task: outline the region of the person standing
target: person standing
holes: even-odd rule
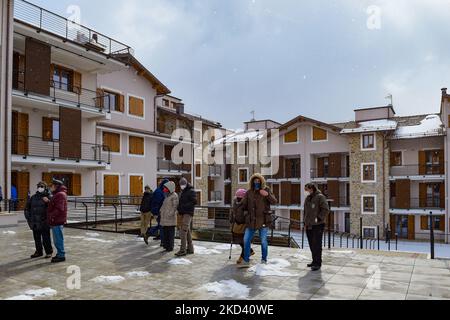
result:
[[[181,217],[181,227],[180,232],[181,244],[180,251],[175,255],[179,257],[185,256],[189,254],[194,254],[194,248],[192,240],[191,225],[197,203],[197,197],[192,185],[188,183],[187,179],[182,178],[179,183],[182,191],[180,196],[178,208],[178,212]]]
[[[33,239],[34,237],[36,251],[31,257],[31,259],[42,257],[45,249],[45,259],[48,259],[52,257],[53,251],[50,234],[50,228],[47,221],[47,214],[48,204],[43,200],[50,197],[48,188],[45,182],[39,182],[37,185],[37,192],[27,202],[25,209],[25,217],[31,230],[33,231]]]
[[[11,188],[11,200],[10,204],[11,208],[10,208],[12,212],[16,211],[18,206],[18,193],[17,189],[15,185],[12,185]]]
[[[162,235],[162,230],[160,222],[161,217],[160,215],[160,211],[162,206],[165,199],[165,195],[163,190],[165,184],[170,181],[167,178],[163,179],[158,188],[154,191],[151,204],[151,211],[152,215],[156,218],[157,222],[157,226],[153,227],[155,228],[150,229],[150,234],[154,232],[156,233],[156,236],[152,239],[155,240],[161,240],[161,245],[162,245],[162,241],[161,239]]]
[[[141,226],[140,235],[144,240],[144,241],[148,246],[148,239],[149,237],[147,231],[150,225],[151,219],[152,218],[151,213],[151,205],[153,196],[153,192],[150,186],[146,186],[145,189],[144,194],[142,198],[140,207],[141,217]]]
[[[277,200],[270,189],[266,184],[265,178],[260,174],[254,174],[250,180],[250,187],[243,201],[243,209],[247,211],[246,220],[246,228],[244,236],[244,260],[240,266],[247,269],[250,265],[251,245],[254,235],[258,230],[261,241],[262,255],[261,264],[267,264],[268,252],[268,240],[267,238],[269,229],[272,225],[271,205],[275,205]]]
[[[57,250],[57,255],[50,261],[53,263],[58,263],[66,261],[66,255],[64,247],[64,237],[63,232],[64,226],[67,221],[67,189],[64,185],[62,181],[54,180],[51,187],[52,195],[51,199],[44,197],[43,199],[48,205],[48,215],[47,219],[52,231],[54,244]]]
[[[174,182],[170,181],[165,184],[163,190],[166,196],[160,211],[160,219],[163,230],[161,239],[163,247],[167,252],[172,252],[174,249],[175,229],[177,224],[177,210],[179,203],[179,198],[176,192],[175,193],[176,186]]]
[[[325,196],[319,191],[315,185],[310,183],[305,186],[305,195],[306,197],[304,205],[304,214],[305,226],[308,240],[313,259],[312,263],[307,265],[314,271],[319,271],[322,266],[322,254],[323,236],[325,228],[325,222],[330,210]]]

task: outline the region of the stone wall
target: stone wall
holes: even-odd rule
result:
[[[193,225],[194,229],[201,229],[203,230],[214,229],[215,225],[215,220],[213,219],[208,219],[208,208],[196,208],[196,209],[193,220]]]

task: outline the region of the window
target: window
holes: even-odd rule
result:
[[[362,182],[376,182],[376,168],[375,164],[362,164]]]
[[[391,155],[391,166],[402,166],[402,152],[400,151],[396,152],[392,152]]]
[[[328,139],[328,132],[325,130],[317,127],[313,127],[313,138],[312,140],[316,142],[319,141],[327,141]]]
[[[135,155],[144,156],[145,154],[145,140],[143,137],[129,136],[129,154],[131,155]]]
[[[239,183],[242,184],[248,183],[248,178],[249,180],[248,173],[248,169],[239,169]]]
[[[60,139],[60,123],[59,119],[52,118],[48,118],[44,117],[42,126],[43,130],[42,132],[43,141],[59,141]]]
[[[376,214],[376,196],[362,196],[362,213],[365,214]]]
[[[163,99],[163,106],[165,107],[169,107],[170,105],[170,104],[169,100],[165,99]]]
[[[195,191],[196,194],[197,204],[200,205],[202,204],[202,192],[200,191]]]
[[[249,152],[249,146],[248,142],[244,142],[246,143],[238,143],[238,157],[248,157]]]
[[[376,238],[376,228],[374,227],[364,227],[363,230],[363,237],[365,238],[372,239]]]
[[[119,112],[123,113],[124,111],[123,100],[123,96],[117,93],[109,91],[104,90],[103,93],[104,93],[103,98],[103,107],[111,111]]]
[[[164,145],[164,160],[171,161],[172,159],[172,154],[174,147],[175,146],[169,145]]]
[[[433,229],[445,232],[445,216],[433,216],[432,221],[433,219]],[[431,225],[430,224],[430,217],[428,216],[422,216],[421,219],[421,229],[424,230],[430,230]]]
[[[121,151],[121,147],[120,138],[121,138],[120,134],[116,133],[107,132],[103,132],[103,142],[104,148],[103,146],[103,151],[110,151],[114,153],[120,153]]]
[[[130,96],[129,99],[129,114],[135,116],[140,117],[144,117],[144,100],[136,97]]]
[[[201,178],[202,176],[201,169],[202,165],[200,164],[196,164],[195,167],[195,177],[197,178]]]
[[[52,68],[53,68],[52,83],[52,84],[54,88],[66,91],[73,91],[73,85],[74,71],[57,65],[53,65]]]
[[[289,132],[284,135],[284,143],[286,144],[293,143],[297,143],[298,141],[298,130],[297,128]]]
[[[362,150],[374,150],[376,149],[375,142],[375,135],[373,134],[363,134],[362,137]]]

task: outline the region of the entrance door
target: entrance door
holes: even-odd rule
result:
[[[119,176],[117,175],[104,175],[104,182],[103,180],[104,186],[104,197],[108,200],[104,202],[109,204],[114,202],[114,198],[119,196]]]
[[[130,176],[130,182],[129,180],[130,186],[130,196],[132,197],[131,202],[131,203],[136,205],[140,203],[140,197],[142,196],[143,192],[143,177],[141,176]]]
[[[301,221],[301,211],[299,210],[291,210],[290,213],[290,219],[298,221]],[[291,225],[292,229],[297,230],[301,230],[301,226],[300,223],[292,223]]]
[[[11,181],[12,187],[15,187],[17,192],[17,200],[18,200],[15,205],[14,209],[19,210],[25,209],[24,208],[24,207],[28,198],[28,195],[30,191],[30,177],[28,172],[12,172],[11,175]]]
[[[399,238],[404,239],[414,240],[414,228],[415,230],[414,216],[400,215],[396,215],[398,216],[394,216],[395,227],[393,236],[394,238],[396,233],[397,234]]]

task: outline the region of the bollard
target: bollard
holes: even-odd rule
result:
[[[433,214],[434,213],[430,212],[430,249],[431,259],[434,260],[435,258],[435,245],[434,228]]]
[[[363,236],[363,219],[364,218],[360,217],[360,240],[361,238],[360,243],[360,249],[364,249]]]

